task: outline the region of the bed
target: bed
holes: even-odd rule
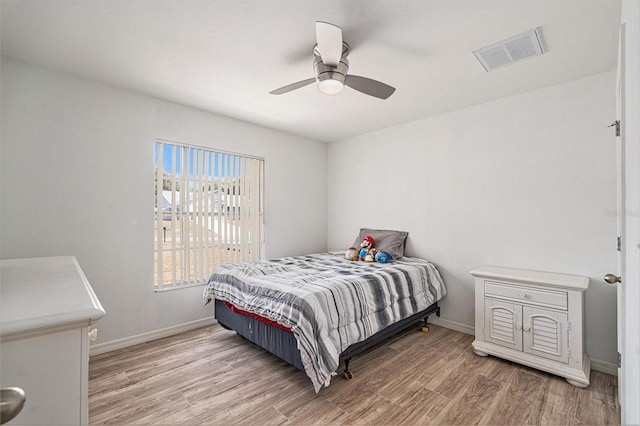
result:
[[[305,372],[312,382],[316,393],[323,386],[328,386],[341,361],[345,361],[345,376],[350,377],[348,361],[352,356],[393,333],[419,321],[425,321],[430,314],[439,314],[438,300],[446,295],[446,289],[436,267],[427,260],[404,256],[388,264],[349,261],[341,251],[230,264],[217,267],[204,290],[205,304],[214,301],[214,314],[219,323]]]

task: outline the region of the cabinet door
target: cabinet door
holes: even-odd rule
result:
[[[22,411],[8,424],[19,425],[72,425],[87,424],[81,417],[81,405],[86,402],[87,395],[82,393],[80,384],[84,381],[88,382],[88,376],[83,377],[81,369],[81,329],[64,330],[2,343],[0,350],[2,360],[0,367],[2,386],[14,386],[23,388],[26,394],[26,401]]]
[[[485,299],[485,320],[484,335],[485,341],[516,350],[522,350],[522,307],[521,305],[490,299]]]
[[[538,356],[560,362],[567,363],[569,358],[567,336],[568,316],[566,312],[559,312],[538,308],[523,306],[523,316],[524,320],[522,324],[524,345],[524,352],[530,353]]]

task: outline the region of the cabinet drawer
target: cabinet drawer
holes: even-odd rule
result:
[[[514,285],[491,281],[485,281],[485,296],[515,301],[522,303],[543,306],[565,309],[566,310],[568,306],[567,297],[567,293],[563,291],[545,290],[526,286]]]

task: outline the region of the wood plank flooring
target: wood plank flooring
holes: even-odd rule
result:
[[[350,424],[581,425],[620,424],[616,377],[593,371],[589,388],[580,389],[568,384],[564,379],[493,357],[478,357],[469,348],[474,337],[433,325],[429,334],[412,329],[352,360],[350,368],[356,377],[350,382],[337,375],[328,387],[315,394],[311,383],[305,374],[218,325],[214,325],[174,336],[92,357],[90,361],[89,408],[90,424],[250,424],[271,425],[320,424],[343,425]]]

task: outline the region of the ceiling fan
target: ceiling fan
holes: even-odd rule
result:
[[[271,91],[270,94],[281,95],[316,82],[320,92],[329,95],[334,95],[342,92],[345,85],[365,94],[382,99],[386,99],[394,93],[395,88],[376,80],[356,75],[348,74],[349,63],[347,59],[349,52],[349,45],[343,41],[341,28],[330,23],[318,21],[316,25],[316,35],[317,43],[313,50],[314,59],[313,63],[315,77],[296,82]]]

